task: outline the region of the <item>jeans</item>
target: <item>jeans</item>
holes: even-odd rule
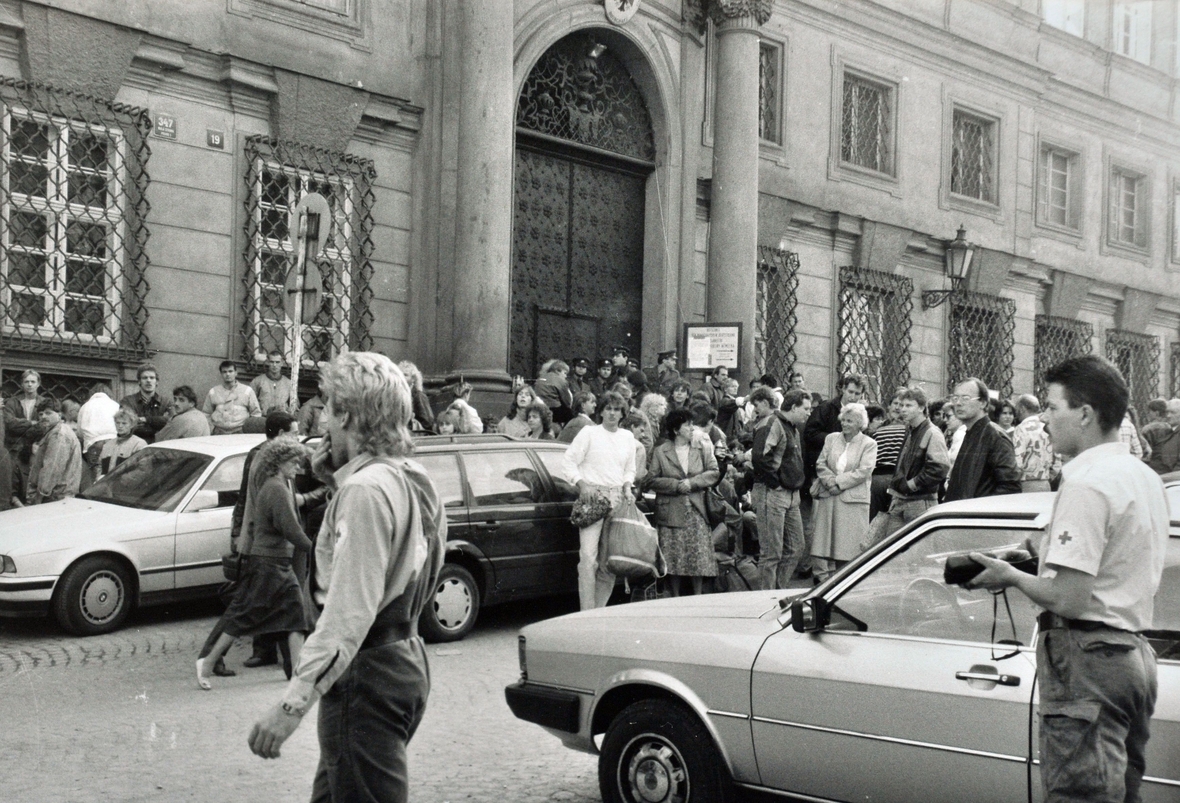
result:
[[[613,591],[615,584],[615,576],[599,564],[602,532],[607,519],[603,519],[579,530],[580,542],[578,570],[578,585],[580,605],[580,610],[605,607]],[[617,508],[622,498],[622,489],[618,487],[590,486],[595,490],[606,496],[610,501],[613,507]]]
[[[751,493],[757,519],[758,535],[760,548],[759,565],[760,589],[771,590],[786,588],[804,552],[804,531],[800,508],[799,492],[780,488],[772,489],[761,483],[754,483]]]
[[[426,653],[421,638],[414,637],[359,651],[349,667],[322,698],[319,705],[318,732],[321,756],[313,783],[311,803],[405,803],[408,799],[408,773],[406,748],[424,714],[430,683]]]
[[[1042,632],[1037,645],[1037,681],[1040,694],[1040,739],[1041,777],[1047,803],[1064,803],[1068,801],[1113,801],[1138,803],[1145,766],[1145,750],[1157,693],[1156,655],[1144,636],[1107,627],[1091,631],[1056,628]]]
[[[814,500],[810,495],[809,488],[806,486],[799,491],[799,512],[802,522],[804,541],[800,558],[797,562],[796,568],[805,574],[810,570],[814,569],[811,555],[815,529]]]
[[[884,540],[907,524],[911,522],[936,505],[936,499],[924,499],[904,500],[894,497],[888,511],[879,513],[872,521],[869,529],[868,540],[863,546],[862,551]]]

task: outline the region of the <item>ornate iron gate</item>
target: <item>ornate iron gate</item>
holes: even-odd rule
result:
[[[755,362],[758,373],[772,373],[785,385],[796,360],[795,350],[797,318],[796,314],[799,261],[798,254],[769,246],[759,246],[759,256],[756,297],[755,327]]]
[[[1107,331],[1106,344],[1106,355],[1121,371],[1129,388],[1131,402],[1141,414],[1145,412],[1147,403],[1158,395],[1160,364],[1160,339],[1156,336],[1112,329]]]
[[[949,307],[949,337],[948,390],[953,390],[955,384],[973,376],[983,380],[990,389],[998,391],[1002,399],[1012,395],[1014,336],[1015,324],[1015,302],[1011,299],[968,291],[960,291],[951,296]]]
[[[1066,359],[1092,353],[1093,326],[1087,322],[1054,316],[1038,315],[1035,320],[1034,373],[1034,392],[1043,405],[1047,397],[1047,385],[1044,380],[1045,373],[1052,367]]]
[[[866,381],[866,398],[882,402],[897,388],[907,384],[910,376],[909,369],[913,285],[909,278],[874,270],[844,266],[840,271],[840,317],[838,331],[838,361],[840,376],[855,373],[861,375]]]

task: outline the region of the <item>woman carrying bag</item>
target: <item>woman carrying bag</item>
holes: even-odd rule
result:
[[[679,597],[681,576],[691,579],[694,594],[702,594],[703,578],[716,576],[718,571],[705,501],[705,490],[719,482],[720,475],[712,445],[707,436],[696,431],[691,412],[682,408],[671,410],[665,422],[667,439],[656,446],[649,462],[649,473],[644,485],[657,494],[655,521],[658,528],[660,545],[667,564],[669,594]]]
[[[877,443],[863,432],[868,423],[868,415],[863,404],[854,403],[844,405],[839,414],[840,432],[828,434],[817,462],[817,478],[810,489],[814,502],[815,531],[812,548],[813,567],[818,580],[823,580],[858,554],[859,544],[865,540],[869,527],[870,483],[877,456]]]

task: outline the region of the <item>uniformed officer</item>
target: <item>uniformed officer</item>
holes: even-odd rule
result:
[[[988,567],[971,585],[991,589],[1016,587],[1045,610],[1038,618],[1037,673],[1040,702],[1040,761],[1046,803],[1073,801],[1139,801],[1151,718],[1157,693],[1155,654],[1142,633],[1152,627],[1153,601],[1161,579],[1168,536],[1169,512],[1162,482],[1155,472],[1133,456],[1118,436],[1129,398],[1127,385],[1115,366],[1104,358],[1090,355],[1068,360],[1047,371],[1048,403],[1044,417],[1055,451],[1073,459],[1065,465],[1049,528],[1039,547],[1039,575],[1024,574],[1002,560],[978,554],[971,557]]]

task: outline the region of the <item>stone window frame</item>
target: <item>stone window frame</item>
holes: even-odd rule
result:
[[[1111,41],[1109,50],[1115,54],[1149,66],[1152,62],[1154,16],[1152,9],[1151,0],[1115,0],[1110,6],[1111,21],[1110,30]],[[1120,32],[1120,27],[1125,27],[1126,14],[1134,6],[1136,17],[1143,9],[1147,9],[1146,19],[1136,20],[1132,24],[1141,26],[1130,31],[1133,42],[1125,51],[1123,47],[1124,32]],[[1146,53],[1141,52],[1145,47]]]
[[[899,145],[904,141],[901,109],[905,98],[903,76],[888,65],[866,65],[858,59],[853,60],[832,47],[832,73],[830,131],[828,174],[830,180],[849,180],[868,187],[885,191],[898,198],[902,196],[901,186],[905,161]],[[842,132],[845,78],[849,74],[858,80],[877,85],[890,92],[891,142],[892,172],[880,172],[844,161],[842,157]]]
[[[1007,173],[1009,154],[1015,146],[1006,142],[1010,113],[1008,109],[961,91],[945,90],[943,96],[942,159],[939,204],[941,208],[955,210],[1001,222],[1006,212],[1004,194],[1012,182],[1005,182],[1003,178]],[[992,180],[995,191],[994,203],[951,192],[953,164],[954,118],[956,111],[993,124],[993,140]]]
[[[344,11],[335,11],[319,3],[306,0],[227,0],[227,9],[230,14],[250,18],[257,18],[285,25],[311,33],[347,42],[356,50],[371,51],[371,0],[340,0],[344,6]]]
[[[1172,269],[1180,269],[1180,175],[1173,171],[1168,181],[1169,193],[1169,211],[1170,217],[1169,246],[1169,266],[1178,266]]]
[[[1064,138],[1041,132],[1037,137],[1035,164],[1033,221],[1036,227],[1040,230],[1081,247],[1081,239],[1085,230],[1086,198],[1085,185],[1086,149],[1081,145]],[[1070,171],[1067,190],[1066,224],[1061,224],[1048,219],[1043,213],[1046,180],[1044,159],[1046,151],[1054,151],[1067,157]]]
[[[761,70],[763,53],[770,52],[777,72],[774,88],[776,92],[775,114],[774,137],[764,137],[760,118],[759,127],[759,139],[760,149],[776,154],[781,153],[784,147],[786,99],[785,95],[786,81],[786,43],[770,36],[761,35],[759,45],[759,108],[761,114],[762,102],[762,88],[763,84]]]
[[[1151,258],[1153,229],[1152,209],[1154,198],[1154,183],[1151,168],[1146,164],[1109,151],[1104,154],[1102,234],[1100,251],[1105,254],[1121,256],[1149,263]],[[1136,199],[1136,211],[1143,209],[1143,216],[1136,216],[1135,228],[1137,232],[1134,242],[1122,241],[1113,230],[1115,213],[1116,193],[1115,176],[1135,178],[1137,182]]]

